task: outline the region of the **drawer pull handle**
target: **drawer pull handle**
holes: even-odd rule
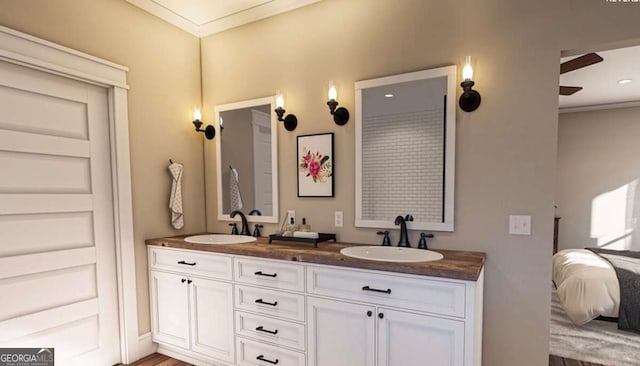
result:
[[[263,276],[270,277],[274,278],[277,277],[277,273],[270,274],[266,273],[263,273],[262,271],[258,271],[254,273],[254,275],[259,276]]]
[[[264,358],[264,355],[260,355],[256,357],[256,359],[261,361],[266,362],[271,364],[276,365],[279,363],[279,360],[277,359],[274,361]]]
[[[176,263],[183,265],[195,266],[196,264],[196,262],[190,263],[191,262],[180,261]]]
[[[255,303],[267,305],[274,306],[274,307],[278,305],[278,302],[276,301],[272,303],[268,302],[266,302],[262,299],[258,299],[254,301],[256,302]]]
[[[388,289],[384,290],[372,288],[368,286],[365,286],[361,289],[364,291],[378,292],[383,293],[391,294],[391,289]]]
[[[275,335],[279,332],[278,331],[277,329],[273,331],[266,329],[263,328],[263,326],[259,326],[254,330],[267,333]]]

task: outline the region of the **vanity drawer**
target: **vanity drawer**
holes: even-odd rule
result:
[[[237,336],[236,341],[237,363],[241,366],[264,366],[277,364],[279,366],[305,366],[306,362],[305,358],[305,354],[293,351],[282,349],[277,347],[255,342]]]
[[[465,285],[460,283],[436,280],[414,276],[390,275],[372,271],[344,269],[337,269],[315,266],[307,266],[307,293],[367,302],[416,310],[464,318],[465,314]]]
[[[173,271],[188,274],[198,275],[227,280],[232,280],[232,260],[229,256],[184,250],[175,250],[164,248],[159,248],[149,247],[149,265],[151,269]]]
[[[303,295],[246,286],[235,285],[235,301],[236,309],[299,321],[305,322],[305,301]]]
[[[304,290],[304,266],[300,264],[286,263],[280,261],[258,260],[254,260],[246,258],[235,258],[234,263],[235,281],[246,284],[303,292]]]
[[[294,323],[287,320],[281,320],[259,315],[236,311],[235,316],[235,324],[236,334],[257,340],[274,343],[280,346],[285,346],[303,351],[305,350],[305,326],[302,324]]]

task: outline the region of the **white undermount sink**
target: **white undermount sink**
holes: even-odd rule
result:
[[[346,256],[362,259],[377,261],[396,262],[425,262],[441,260],[444,256],[438,252],[421,249],[386,246],[354,246],[341,249],[340,253]]]
[[[184,240],[189,243],[206,244],[222,245],[229,244],[233,244],[248,243],[253,242],[257,240],[255,237],[240,235],[214,234],[208,234],[206,235],[199,235],[186,237]]]

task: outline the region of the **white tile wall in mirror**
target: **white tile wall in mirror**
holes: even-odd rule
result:
[[[455,122],[455,66],[441,68],[364,81],[356,83],[356,226],[394,229],[393,220],[398,215],[413,214],[415,222],[409,224],[410,229],[453,231],[453,197]]]

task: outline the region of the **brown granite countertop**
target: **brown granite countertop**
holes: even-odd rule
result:
[[[268,245],[268,238],[261,237],[255,242],[242,244],[222,245],[200,244],[188,243],[183,240],[187,235],[173,237],[150,239],[146,240],[147,245],[195,250],[228,254],[319,264],[383,271],[474,281],[478,279],[485,261],[485,253],[479,252],[457,251],[432,249],[444,255],[442,260],[431,262],[401,263],[374,261],[348,257],[340,254],[340,249],[360,244],[324,242],[319,243],[317,248],[308,243],[276,242]]]

